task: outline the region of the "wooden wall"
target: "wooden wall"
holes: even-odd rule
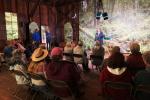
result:
[[[31,2],[31,0],[0,0],[0,50],[2,50],[5,45],[4,46],[4,41],[6,44],[6,31],[5,14],[3,13],[8,12],[12,12],[17,13],[18,18],[19,34],[19,39],[20,37],[23,41],[25,40],[30,41],[30,32],[29,34],[27,25],[29,25],[30,19],[30,18],[34,21],[38,23],[39,27],[41,25],[48,25],[52,33],[54,38],[53,39],[59,42],[64,42],[64,24],[68,22],[69,22],[72,24],[73,32],[73,39],[74,41],[78,41],[79,39],[79,3],[73,3],[68,5],[56,6],[55,5],[57,4],[51,5],[46,5],[44,4],[36,5],[35,6],[36,2]],[[72,19],[74,12],[77,14],[77,18],[76,19]],[[32,8],[36,8],[32,16],[29,16],[31,11],[34,9]],[[39,0],[34,0],[37,1]]]

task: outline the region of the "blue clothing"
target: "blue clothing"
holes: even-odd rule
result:
[[[7,47],[9,46],[5,47],[3,53],[4,51],[4,56],[7,57],[11,57],[12,55],[13,48],[11,47]]]
[[[41,37],[40,32],[34,32],[32,35],[32,40],[36,42],[40,42],[41,41]]]
[[[51,33],[50,32],[46,32],[46,42],[51,42]]]
[[[99,32],[101,33],[96,33],[95,40],[95,41],[99,41],[101,45],[102,43],[103,45],[103,39],[105,38],[105,34],[104,36],[103,32]]]

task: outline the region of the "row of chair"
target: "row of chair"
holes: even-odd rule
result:
[[[57,100],[58,98],[60,99],[64,97],[62,96],[58,93],[56,91],[60,90],[64,90],[68,92],[70,98],[71,96],[72,100],[76,99],[75,98],[70,88],[66,82],[58,80],[47,80],[42,76],[38,74],[32,73],[26,73],[16,70],[11,70],[10,72],[15,75],[22,76],[26,78],[26,79],[30,81],[29,84],[25,84],[25,86],[27,86],[30,90],[34,90],[34,93],[31,98],[33,99],[31,100],[36,100],[35,98],[39,92],[40,93],[43,94],[44,97],[46,97],[46,100]],[[32,85],[31,79],[37,80],[41,80],[47,84],[51,92],[51,94],[46,94],[42,92],[44,91],[40,91],[42,90],[38,89],[38,87],[35,88],[33,83]],[[14,96],[20,99],[22,99],[17,96],[17,95],[19,91],[17,88],[18,87],[16,87]],[[28,100],[28,96],[29,95],[26,95],[27,96],[26,98],[25,96],[26,100]]]
[[[135,86],[129,83],[121,82],[116,82],[106,81],[104,84],[103,88],[106,89],[112,90],[116,90],[119,91],[117,90],[121,91],[119,90],[124,91],[128,91],[128,97],[126,94],[126,98],[128,98],[125,100],[135,100],[133,99],[138,100],[142,100],[140,99],[136,96],[141,94],[137,94],[140,92],[145,93],[150,95],[150,85],[146,85],[142,84]],[[108,100],[114,100],[112,99],[114,95],[114,94],[109,93],[111,92],[104,92],[103,96]],[[119,94],[115,94],[116,95],[119,97],[120,95]],[[146,99],[147,100],[149,100],[149,98]],[[146,100],[145,99],[141,99],[144,100]],[[121,98],[119,99],[121,100]]]
[[[94,69],[93,67],[94,65],[99,72],[101,70],[100,66],[102,65],[103,61],[103,57],[98,55],[90,55],[90,59],[92,64],[92,69]],[[79,58],[83,58],[83,55],[79,54],[63,53],[63,55],[71,58],[75,57]]]

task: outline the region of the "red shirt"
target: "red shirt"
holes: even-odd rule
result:
[[[66,61],[56,61],[58,62],[54,61],[51,61],[47,66],[46,64],[45,71],[47,79],[48,80],[57,80],[66,81],[64,82],[68,83],[69,86],[77,85],[80,79],[80,73],[78,69],[76,64],[72,62]],[[66,94],[63,90],[63,92],[60,92],[62,93],[57,95],[65,96],[63,97],[67,96],[67,92]]]
[[[122,82],[131,83],[132,81],[132,77],[131,73],[127,70],[123,73],[121,75],[117,75],[113,74],[108,71],[107,67],[105,67],[100,74],[99,79],[101,84],[102,84],[103,86],[106,81],[118,82]],[[129,92],[131,91],[122,90],[110,89],[102,88],[102,92],[105,94],[109,94],[108,93],[112,95],[113,95],[113,99],[111,100],[127,100],[126,96],[127,97],[129,97]]]

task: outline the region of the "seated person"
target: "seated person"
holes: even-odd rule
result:
[[[123,54],[119,53],[115,53],[111,55],[108,59],[108,63],[107,67],[104,68],[100,74],[100,77],[99,77],[101,85],[104,86],[105,82],[107,81],[116,82],[120,82],[131,83],[132,81],[132,77],[129,71],[128,71],[126,66],[125,63]],[[126,90],[122,89],[124,90],[108,89],[104,87],[102,89],[102,93],[104,94],[108,94],[108,93],[114,96],[110,99],[115,100],[127,100],[127,96],[128,98],[129,96],[130,91]]]
[[[132,43],[130,46],[131,53],[127,58],[127,65],[133,76],[137,73],[135,72],[138,72],[140,70],[145,69],[145,64],[142,58],[142,55],[140,51],[140,45],[137,43]]]
[[[46,49],[38,48],[36,49],[35,50],[32,55],[31,58],[32,60],[29,65],[28,70],[29,72],[41,75],[45,76],[44,75],[44,67],[46,63],[44,60],[45,60],[45,59],[48,55],[48,51]],[[40,89],[41,87],[44,91],[47,87],[44,81],[40,80],[38,80],[32,79],[32,84],[39,87]]]
[[[4,59],[7,61],[5,62],[9,62],[11,57],[12,57],[12,53],[13,49],[14,49],[12,44],[7,44],[9,45],[6,45],[3,51],[4,53]]]
[[[26,63],[24,63],[23,59],[22,61],[23,53],[20,51],[22,50],[15,49],[12,53],[12,57],[10,61],[10,70],[16,70],[21,71],[24,75],[28,75],[25,73],[27,72],[27,68]],[[28,81],[24,76],[20,76],[16,75],[15,76],[17,83],[18,84],[28,84],[29,83],[29,79]]]
[[[51,52],[50,57],[51,55],[51,62],[48,63],[45,68],[45,75],[47,80],[60,80],[66,82],[70,87],[73,93],[77,96],[79,95],[79,91],[78,82],[79,82],[81,77],[80,78],[80,73],[77,66],[74,62],[70,62],[65,60],[64,61],[62,60],[63,54],[63,53],[62,49],[58,47],[54,47]],[[68,92],[64,92],[60,94],[57,94],[64,97],[66,97],[70,96],[66,93]]]
[[[96,41],[96,43],[93,49],[92,50],[92,55],[100,56],[102,58],[100,59],[95,59],[97,58],[92,59],[92,64],[97,65],[101,65],[103,61],[104,57],[105,51],[102,45],[100,45],[99,41]]]
[[[83,48],[83,44],[80,40],[75,48],[74,46],[73,53],[74,54],[78,54],[82,55],[82,58],[76,57],[74,57],[74,62],[77,64],[82,64],[83,70],[88,71],[89,70],[88,65],[88,60],[86,56],[87,56],[85,49]]]
[[[146,65],[146,69],[144,70],[142,70],[138,72],[137,73],[135,76],[134,82],[136,86],[141,84],[144,85],[150,85],[150,78],[149,80],[150,76],[150,51],[148,51],[143,54],[143,59]],[[149,100],[150,98],[150,94],[148,93],[141,92],[137,92],[136,96],[135,94],[136,100]]]
[[[110,55],[108,56],[110,56],[115,53],[120,53],[120,47],[119,46],[115,46],[111,48],[113,49],[110,51]],[[103,67],[106,67],[108,63],[108,58],[105,58],[103,63]]]
[[[67,42],[65,47],[64,48],[64,53],[68,53],[68,54],[72,55],[72,57],[70,56],[64,56],[65,61],[66,60],[73,61],[73,49],[71,43],[72,42]]]

